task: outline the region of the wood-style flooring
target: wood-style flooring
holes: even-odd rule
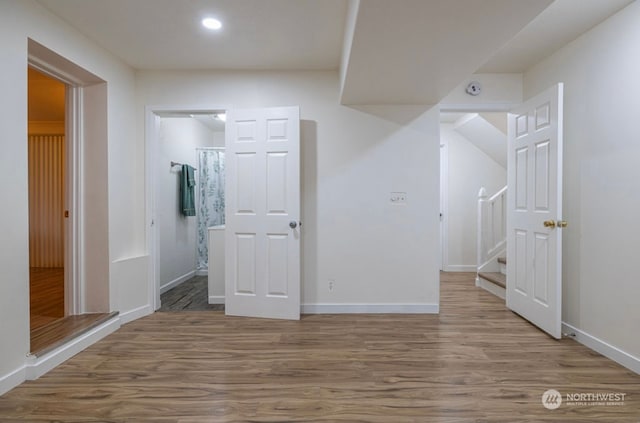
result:
[[[505,308],[504,301],[474,286],[474,274],[442,274],[440,315],[305,315],[299,322],[231,317],[217,311],[157,313],[130,323],[37,380],[28,382],[0,397],[0,422],[158,422],[193,423],[216,422],[364,422],[397,423],[408,422],[471,423],[560,422],[640,422],[640,377],[570,339],[555,341]],[[585,405],[563,406],[553,411],[542,406],[541,395],[550,388],[563,393],[626,393],[624,405],[610,406]]]
[[[31,331],[30,335],[30,346],[31,354],[41,356],[63,344],[83,334],[113,317],[119,313],[116,312],[112,313],[97,313],[69,316],[54,321],[46,325]]]
[[[65,316],[64,299],[64,268],[30,268],[30,327],[32,331],[37,328],[42,327]]]
[[[196,311],[219,310],[224,310],[224,304],[208,304],[208,276],[195,276],[161,295],[161,307],[158,311],[163,312],[172,311]]]
[[[64,268],[30,268],[30,350],[33,355],[40,356],[84,333],[107,320],[117,313],[99,313],[69,316],[65,317],[64,296]]]

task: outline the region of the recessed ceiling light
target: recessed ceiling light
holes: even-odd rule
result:
[[[221,29],[222,25],[222,24],[218,19],[212,18],[205,18],[202,20],[202,24],[205,28],[213,30],[217,30]]]

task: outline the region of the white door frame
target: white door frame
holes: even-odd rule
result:
[[[145,205],[146,213],[145,217],[146,233],[146,249],[149,255],[148,282],[148,303],[154,311],[160,308],[159,265],[158,255],[159,251],[159,239],[156,226],[157,216],[155,172],[157,165],[157,155],[159,142],[161,114],[167,113],[186,114],[199,114],[218,113],[222,110],[230,110],[230,105],[205,105],[187,106],[183,105],[165,106],[145,106]]]
[[[443,214],[441,221],[441,232],[440,237],[442,268],[443,271],[448,271],[449,267],[448,249],[449,241],[447,226],[448,224],[448,163],[443,166],[441,153],[440,172],[441,179],[440,184],[440,209]],[[488,104],[468,105],[440,105],[440,113],[472,113],[495,112],[502,112],[507,113],[520,103],[510,103]],[[440,148],[447,149],[444,153],[448,158],[448,145],[442,142],[442,137],[440,133],[440,144],[445,146]]]
[[[448,271],[449,260],[448,257],[448,184],[448,156],[449,148],[448,143],[443,141],[441,135],[440,140],[440,260],[440,271]]]
[[[84,293],[82,276],[82,265],[84,257],[84,252],[82,248],[82,198],[81,194],[82,184],[81,170],[82,166],[82,156],[81,152],[83,111],[82,106],[82,82],[77,75],[72,75],[57,68],[46,60],[30,54],[28,60],[29,67],[65,84],[66,88],[65,97],[65,158],[66,162],[65,175],[65,208],[69,213],[69,217],[65,218],[64,259],[64,289],[65,315],[74,315],[81,314],[84,310]]]

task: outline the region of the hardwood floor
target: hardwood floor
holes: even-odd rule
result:
[[[76,356],[38,380],[27,382],[0,398],[0,422],[165,422],[188,423],[221,422],[444,422],[448,423],[583,422],[640,422],[640,377],[570,339],[553,340],[505,308],[503,301],[474,286],[472,274],[442,274],[441,315],[305,315],[299,322],[226,317],[220,312],[157,313],[131,323]],[[564,405],[549,411],[541,403],[541,394],[551,388],[563,393],[626,393],[624,406]]]
[[[196,311],[219,310],[224,310],[224,304],[208,304],[208,276],[195,276],[161,295],[161,307],[158,311],[163,312],[172,311]]]
[[[64,301],[64,268],[30,268],[30,327],[32,331],[65,316]]]
[[[113,313],[97,313],[69,316],[54,321],[46,325],[31,331],[30,342],[30,348],[32,355],[41,356],[63,344],[101,324],[119,313],[115,312]]]
[[[30,268],[30,350],[33,355],[40,356],[68,341],[93,328],[112,317],[114,313],[99,313],[70,316],[65,317],[64,298],[64,268]]]

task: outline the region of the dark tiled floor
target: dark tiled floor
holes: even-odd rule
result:
[[[219,311],[224,310],[224,304],[208,304],[208,280],[207,276],[196,276],[161,295],[161,308],[157,311],[161,312],[184,311],[203,311],[212,310]]]

